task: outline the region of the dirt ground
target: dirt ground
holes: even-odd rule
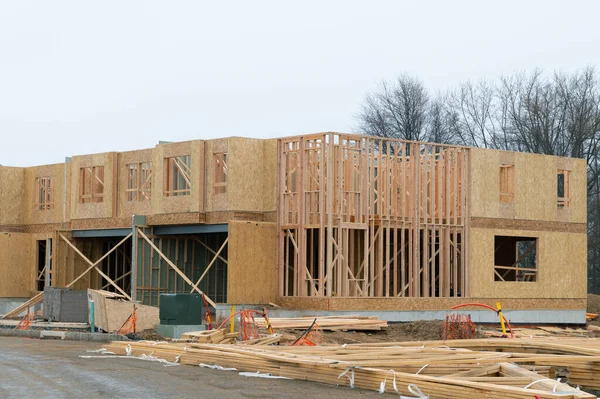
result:
[[[600,295],[588,294],[588,299],[587,312],[589,313],[600,314]],[[588,325],[596,326],[600,326],[600,317],[596,319],[589,321]],[[592,336],[598,337],[600,336],[600,332],[594,331]]]
[[[386,330],[382,331],[362,332],[364,331],[347,331],[331,332],[327,331],[323,332],[324,343],[339,344],[366,343],[373,342],[415,341],[418,340],[437,340],[441,339],[443,325],[443,321],[418,321],[407,323],[396,323],[390,324]]]
[[[38,340],[12,337],[0,337],[0,398],[6,399],[19,398],[143,398],[147,399],[158,398],[259,398],[263,399],[316,397],[325,398],[353,398],[380,397],[376,392],[332,386],[304,381],[242,377],[232,371],[222,371],[186,366],[166,367],[158,363],[132,359],[99,358],[85,359],[79,355],[95,355],[86,351],[100,348],[101,344],[78,341]]]

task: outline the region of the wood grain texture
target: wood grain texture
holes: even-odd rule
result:
[[[34,242],[29,234],[19,233],[0,233],[0,297],[29,297],[32,286],[33,271],[36,266],[35,261],[35,253],[33,243]]]
[[[276,297],[276,272],[277,242],[276,225],[271,223],[231,221],[229,225],[228,274],[228,303],[235,304],[263,304],[274,301]]]
[[[478,298],[586,298],[587,288],[587,235],[583,233],[575,233],[544,231],[471,228],[471,296]],[[496,236],[537,237],[537,266],[538,274],[536,282],[494,282],[494,238]]]

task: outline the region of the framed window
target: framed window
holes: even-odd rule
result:
[[[570,207],[570,196],[571,192],[570,175],[570,171],[566,170],[558,170],[557,175],[557,206],[560,208],[566,207]]]
[[[40,177],[35,179],[35,193],[34,204],[36,210],[49,210],[54,209],[54,183],[52,177]]]
[[[500,165],[500,173],[499,178],[500,185],[499,189],[500,193],[500,202],[510,203],[514,203],[514,165],[502,164],[504,165]]]
[[[183,196],[191,194],[191,155],[184,155],[164,159],[164,195],[168,197],[171,196]]]
[[[104,186],[104,166],[94,166],[92,167],[88,167],[80,168],[80,172],[79,187],[80,191],[79,200],[80,203],[96,203],[103,202]]]
[[[537,238],[531,237],[495,236],[494,249],[494,280],[502,282],[508,281],[533,282],[537,281]]]
[[[141,163],[133,163],[127,165],[128,177],[127,190],[126,188],[127,197],[127,201],[148,201],[151,199],[152,177],[152,164],[149,162],[143,162]]]
[[[228,174],[227,157],[227,153],[214,153],[214,168],[215,172],[214,185],[214,194],[227,193],[227,178]]]

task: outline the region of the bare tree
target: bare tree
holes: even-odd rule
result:
[[[571,74],[557,73],[548,75],[537,69],[529,75],[518,73],[500,78],[497,85],[486,81],[461,83],[457,89],[444,96],[439,95],[431,99],[423,83],[417,79],[403,74],[392,84],[383,82],[378,90],[367,95],[362,111],[358,116],[361,132],[371,135],[410,140],[456,143],[472,146],[581,158],[586,160],[588,167],[587,185],[588,191],[588,259],[589,291],[600,293],[600,80],[595,68],[589,67]]]
[[[408,75],[402,75],[393,82],[382,82],[377,90],[367,94],[364,105],[357,117],[359,124],[358,128],[362,133],[379,137],[419,141],[425,140],[425,128],[427,117],[427,108],[429,101],[428,91],[421,81]]]
[[[449,144],[458,143],[460,142],[457,137],[456,130],[452,128],[456,125],[455,116],[452,112],[452,110],[448,105],[449,101],[447,95],[442,95],[440,94],[430,102],[428,109],[426,128],[426,140],[430,142]]]
[[[487,148],[502,148],[501,143],[498,142],[497,133],[497,104],[496,89],[492,84],[484,80],[482,80],[477,83],[467,82],[460,84],[459,88],[451,93],[449,97],[449,104],[452,110],[453,117],[452,120],[455,125],[452,130],[454,131],[461,144]]]

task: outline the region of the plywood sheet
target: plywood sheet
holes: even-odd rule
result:
[[[272,223],[231,221],[229,225],[228,258],[228,303],[237,304],[264,304],[274,301],[276,296],[277,269],[276,265],[277,245],[276,225]]]
[[[175,213],[152,215],[148,215],[146,221],[148,225],[169,225],[192,224],[198,224],[200,221],[200,214],[197,212],[190,212],[186,213]]]
[[[471,177],[470,181],[471,193],[471,216],[475,217],[515,219],[585,223],[586,219],[586,165],[584,160],[526,153],[515,153],[485,149],[471,148]],[[514,204],[504,204],[499,201],[499,167],[501,163],[514,164],[514,174],[515,200]],[[571,207],[563,209],[557,207],[557,169],[571,170]]]
[[[228,166],[231,166],[233,156],[229,152],[229,139],[217,139],[213,140],[209,140],[205,142],[205,183],[203,190],[205,197],[205,206],[204,211],[206,212],[225,211],[230,209],[229,202],[229,193],[231,189],[231,178],[232,168],[228,167],[228,185],[225,193],[214,194],[215,173],[214,156],[215,153],[228,153]]]
[[[107,296],[96,290],[88,290],[88,298],[94,301],[95,325],[98,328],[111,333],[117,332],[125,323],[132,313],[133,309],[133,303],[128,301],[108,298]],[[140,331],[150,329],[156,329],[159,323],[159,308],[140,304],[136,304],[136,331]]]
[[[471,166],[470,192],[471,196],[470,212],[472,217],[484,217],[495,218],[499,217],[499,208],[500,204],[499,197],[499,177],[500,151],[480,149],[470,148]]]
[[[277,152],[276,146],[265,147],[265,142],[261,139],[229,138],[229,153],[230,161],[229,165],[230,191],[229,195],[230,209],[238,211],[261,211],[266,210],[266,203],[275,201],[275,171],[273,160],[276,156]]]
[[[205,160],[204,159],[204,141],[198,140],[185,142],[161,144],[157,145],[152,154],[153,170],[153,182],[151,206],[151,214],[175,213],[196,212],[200,211],[204,201],[203,189],[204,171]],[[191,184],[191,190],[189,195],[165,197],[163,193],[164,165],[165,158],[180,156],[191,155],[191,174],[190,178]]]
[[[116,187],[113,180],[116,173],[114,159],[117,153],[109,152],[89,155],[77,156],[73,157],[70,166],[71,171],[70,176],[70,215],[72,219],[109,218],[113,216],[113,201]],[[103,201],[94,203],[79,203],[80,185],[80,169],[86,167],[92,167],[95,166],[104,166],[104,178]]]
[[[32,271],[35,266],[35,254],[30,234],[21,233],[0,233],[0,297],[29,297],[32,284]]]
[[[65,198],[65,180],[64,178],[65,168],[64,164],[56,164],[52,165],[46,165],[26,168],[24,176],[24,189],[22,198],[24,213],[24,224],[42,224],[61,223],[63,219],[63,206]],[[52,177],[52,188],[54,199],[54,204],[52,209],[47,209],[41,210],[35,206],[35,197],[39,194],[36,193],[35,180],[44,177]]]
[[[24,220],[23,199],[25,168],[4,167],[0,167],[0,225],[15,225],[22,224]]]
[[[482,298],[586,298],[587,288],[587,236],[585,232],[579,233],[527,230],[515,230],[484,228],[471,228],[471,235],[470,256],[471,296]],[[494,282],[494,239],[496,235],[508,236],[537,237],[537,260],[538,276],[536,282]]]
[[[154,195],[162,195],[160,190],[162,186],[162,182],[155,180],[156,176],[155,173],[157,168],[162,168],[162,165],[155,165],[153,162],[153,149],[145,149],[143,150],[124,152],[118,154],[118,199],[117,214],[121,217],[125,217],[130,219],[132,215],[146,215],[151,213],[151,200],[139,200],[129,201],[127,191],[129,180],[129,171],[126,165],[133,164],[137,164],[138,166],[142,163],[152,163],[152,186],[150,199]]]

